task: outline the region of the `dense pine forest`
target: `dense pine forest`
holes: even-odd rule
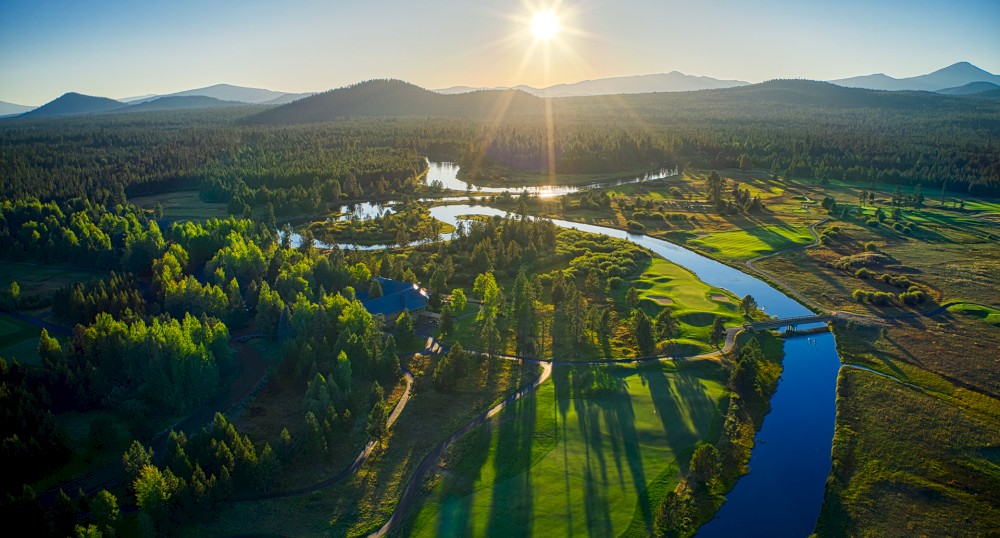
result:
[[[200,188],[206,200],[231,202],[234,211],[272,204],[277,213],[314,212],[319,206],[343,200],[367,200],[420,192],[416,180],[424,167],[421,155],[463,163],[467,177],[488,179],[506,170],[547,171],[550,149],[557,173],[610,172],[680,166],[703,168],[765,168],[782,177],[836,179],[941,188],[973,194],[1000,193],[1000,144],[995,137],[1000,125],[1000,102],[993,98],[945,96],[918,92],[876,92],[807,81],[777,81],[749,87],[700,92],[553,99],[551,145],[545,115],[528,106],[505,107],[502,93],[489,114],[465,112],[461,102],[446,114],[440,107],[411,106],[412,113],[387,117],[383,103],[404,103],[422,90],[405,84],[380,81],[323,94],[281,107],[96,115],[57,120],[8,119],[0,122],[0,188],[10,197],[33,195],[43,199],[84,197],[100,203],[121,203],[126,196],[192,188]],[[327,100],[340,94],[351,93],[344,112],[320,123]],[[434,100],[462,97],[431,94]],[[274,118],[287,118],[286,124],[272,125]]]

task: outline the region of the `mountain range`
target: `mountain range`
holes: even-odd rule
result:
[[[35,107],[0,101],[0,117],[12,116],[22,114],[35,108]]]
[[[462,86],[430,91],[399,81],[373,81],[317,94],[283,92],[221,84],[163,95],[147,95],[116,100],[70,92],[38,108],[0,102],[0,118],[19,114],[34,117],[159,110],[202,109],[248,105],[274,105],[280,113],[269,110],[257,115],[255,121],[278,123],[314,121],[349,115],[378,115],[483,116],[503,107],[510,113],[530,113],[540,107],[538,97],[575,97],[601,95],[686,92],[760,86],[737,80],[725,80],[689,75],[674,71],[670,73],[606,78],[539,88],[528,86],[485,88]],[[898,79],[882,74],[876,74],[829,81],[836,86],[894,91],[924,91],[956,96],[975,95],[992,98],[1000,91],[1000,75],[994,75],[967,62],[960,62],[924,75]]]
[[[611,96],[605,95],[583,96],[551,101],[551,107],[555,114],[572,117],[580,111],[605,110],[611,114],[627,111],[632,114],[661,113],[665,110],[720,114],[730,117],[746,114],[768,115],[798,110],[878,110],[896,113],[939,107],[967,108],[978,106],[970,97],[944,95],[932,92],[892,92],[843,87],[831,83],[807,80],[774,80],[763,83],[694,92],[658,92]],[[444,95],[397,80],[374,80],[304,98],[290,104],[266,109],[242,120],[252,124],[302,124],[322,122],[341,117],[424,117],[507,118],[526,115],[537,118],[544,114],[547,106],[545,100],[520,90],[481,90],[465,93]],[[980,95],[990,99],[1000,97],[989,91]]]
[[[220,108],[256,104],[284,105],[314,94],[303,94],[279,92],[256,88],[249,88],[223,84],[189,90],[166,95],[148,95],[118,100],[70,92],[37,108],[3,103],[10,106],[12,111],[8,116],[20,114],[26,117],[42,117],[80,115],[100,113],[136,112],[172,110]],[[4,115],[5,108],[0,107],[0,116]]]
[[[540,98],[519,90],[480,90],[457,94],[444,95],[398,80],[374,80],[318,94],[288,104],[264,111],[252,117],[249,121],[255,123],[287,124],[321,122],[339,117],[356,116],[438,116],[485,117],[489,115],[500,115],[539,114],[544,112],[544,103]]]
[[[1000,85],[1000,75],[995,75],[981,69],[967,62],[960,62],[927,74],[905,78],[897,79],[881,73],[835,80],[830,82],[841,86],[892,91],[900,91],[904,90],[945,92],[976,82],[985,82],[996,85]]]
[[[746,85],[750,82],[735,80],[720,80],[709,77],[686,75],[675,70],[670,73],[615,77],[581,81],[576,83],[560,84],[542,88],[521,85],[512,87],[482,88],[459,86],[436,90],[437,93],[449,95],[487,89],[502,90],[511,89],[523,91],[539,97],[565,97],[622,94],[691,91],[710,89],[719,89]]]
[[[281,92],[258,88],[243,87],[226,84],[216,84],[216,85],[167,94],[159,95],[155,94],[119,99],[124,103],[138,104],[166,97],[204,96],[217,99],[221,101],[231,101],[249,104],[284,104],[313,94],[311,93],[295,93]]]

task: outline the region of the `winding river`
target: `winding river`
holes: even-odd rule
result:
[[[787,338],[784,344],[784,370],[776,392],[771,401],[771,409],[757,435],[749,464],[750,472],[739,480],[714,519],[702,526],[697,535],[704,537],[733,536],[803,537],[812,534],[822,505],[826,480],[831,468],[831,450],[836,411],[836,382],[841,362],[831,333]],[[761,280],[680,246],[644,235],[637,235],[621,230],[554,219],[556,225],[628,240],[646,248],[696,274],[705,283],[732,291],[737,296],[752,295],[764,311],[781,318],[809,315],[810,311],[799,303]],[[506,212],[495,208],[458,204],[432,207],[431,216],[455,226],[463,215],[504,216]],[[447,163],[431,165],[428,182],[450,177],[447,188],[465,189],[465,183],[455,177],[456,167]],[[563,192],[549,194],[553,196],[579,189],[567,186]],[[630,181],[662,177],[656,175]]]

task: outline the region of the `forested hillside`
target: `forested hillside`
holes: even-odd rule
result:
[[[1000,99],[978,96],[948,96],[919,92],[877,92],[808,81],[777,81],[731,89],[694,92],[552,99],[551,139],[542,100],[519,93],[483,92],[452,96],[439,95],[398,81],[374,81],[273,108],[242,107],[220,110],[172,111],[88,116],[58,120],[19,118],[0,121],[0,188],[11,196],[38,195],[44,198],[86,197],[99,201],[121,202],[124,194],[140,194],[191,188],[202,188],[208,199],[234,202],[233,211],[271,204],[307,212],[317,196],[326,202],[415,192],[414,178],[423,170],[421,155],[461,162],[468,177],[490,177],[493,168],[547,172],[550,153],[555,159],[555,173],[612,172],[677,165],[710,168],[764,168],[791,178],[845,179],[884,184],[908,184],[981,194],[1000,193]]]

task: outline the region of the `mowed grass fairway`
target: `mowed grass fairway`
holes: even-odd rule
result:
[[[812,243],[814,239],[807,226],[777,225],[765,225],[730,231],[708,233],[696,239],[689,240],[686,245],[727,258],[745,259],[775,252],[798,246],[804,246]]]
[[[422,507],[416,508],[410,531],[416,536],[495,536],[646,535],[653,524],[655,508],[667,491],[673,488],[695,445],[709,436],[717,419],[716,405],[723,392],[721,368],[710,360],[676,364],[666,363],[641,369],[621,368],[609,371],[613,387],[589,398],[573,388],[590,374],[588,368],[556,368],[552,380],[541,386],[535,396],[526,397],[457,443]]]

